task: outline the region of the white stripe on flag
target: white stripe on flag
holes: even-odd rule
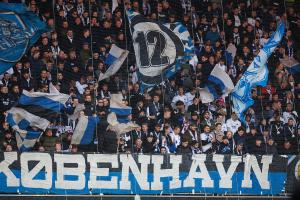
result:
[[[44,130],[47,128],[50,123],[47,119],[42,118],[32,114],[21,108],[16,107],[12,107],[11,109],[7,111],[7,112],[12,114],[14,119],[16,123],[20,122],[22,119],[26,119],[30,124],[31,127],[35,127]]]
[[[112,0],[112,12],[114,12],[114,11],[118,6],[118,0]]]
[[[88,123],[88,116],[80,116],[79,120],[73,134],[71,144],[80,144],[83,137],[84,137],[84,133],[87,127]]]
[[[209,103],[214,101],[214,96],[209,92],[207,88],[200,88],[199,90],[201,102],[204,103]]]
[[[109,67],[104,74],[100,74],[99,77],[98,81],[104,80],[105,79],[113,75],[119,70],[122,65],[124,61],[127,57],[130,51],[124,50],[120,48],[115,45],[112,45],[112,47],[109,53],[110,54],[114,57],[117,58]]]
[[[34,92],[29,92],[25,90],[23,90],[23,94],[29,97],[41,97],[48,98],[54,101],[56,101],[62,104],[65,104],[68,100],[70,97],[69,95],[61,93],[50,93]]]
[[[227,91],[223,94],[227,96],[234,88],[234,85],[231,79],[227,73],[217,65],[216,65],[212,71],[211,74],[212,75],[218,78],[222,81],[225,86],[225,91]]]
[[[110,105],[111,108],[129,109],[133,109],[130,107],[125,105],[125,103],[123,101],[123,97],[121,93],[117,93],[119,94],[111,94]]]

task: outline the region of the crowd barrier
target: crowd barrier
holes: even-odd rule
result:
[[[68,154],[29,152],[25,153],[9,152],[0,153],[0,193],[9,194],[42,194],[73,195],[110,195],[114,194],[131,195],[137,194],[144,195],[196,194],[207,194],[218,195],[222,194],[243,195],[276,195],[293,192],[299,175],[300,163],[299,156],[247,155],[243,156],[214,154],[214,155],[199,154],[195,155],[158,155],[136,154],[106,154],[90,153]]]

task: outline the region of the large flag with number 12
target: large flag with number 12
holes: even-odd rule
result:
[[[192,43],[187,29],[181,25],[176,25],[178,30],[178,31],[171,30],[169,26],[148,19],[136,12],[132,11],[127,11],[127,15],[129,20],[135,54],[136,58],[136,62],[138,69],[138,77],[141,84],[141,89],[152,87],[159,84],[176,72],[179,59],[182,59],[186,57],[186,53],[193,53],[192,46],[191,48]]]

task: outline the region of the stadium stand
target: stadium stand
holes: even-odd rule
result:
[[[231,1],[169,0],[165,1],[135,0],[131,2],[131,8],[150,19],[165,22],[179,21],[186,26],[193,40],[197,57],[199,61],[196,66],[186,64],[172,77],[149,91],[141,91],[137,77],[135,56],[127,17],[124,12],[124,7],[130,6],[128,1],[120,2],[116,9],[112,10],[111,1],[85,0],[76,0],[38,1],[25,1],[29,9],[35,13],[53,29],[43,34],[40,39],[13,68],[1,76],[0,109],[1,107],[0,151],[14,151],[18,149],[14,132],[5,120],[5,112],[17,103],[22,90],[48,92],[50,82],[62,93],[68,94],[72,97],[63,113],[52,118],[51,124],[31,151],[78,152],[82,151],[111,153],[118,152],[161,153],[191,153],[195,154],[208,153],[234,154],[241,155],[248,153],[255,154],[294,154],[300,152],[300,128],[299,123],[300,89],[299,74],[292,73],[280,60],[284,57],[300,59],[300,21],[299,4],[282,1]],[[253,105],[246,112],[246,123],[242,123],[231,109],[232,105],[229,98],[220,98],[211,103],[202,103],[198,88],[203,86],[214,66],[218,64],[227,72],[235,84],[274,31],[278,20],[284,21],[287,25],[283,40],[268,60],[269,80],[266,87],[257,87],[252,90]],[[106,134],[111,94],[121,92],[127,105],[132,107],[132,115],[127,117],[141,126],[123,135],[119,138]],[[86,116],[98,115],[101,119],[94,133],[93,141],[87,145],[72,145],[71,140],[77,121],[73,117],[77,103],[83,105],[83,111]],[[105,72],[107,68],[105,60],[113,43],[121,48],[129,50],[129,54],[118,73],[105,80],[97,81],[100,74]],[[225,51],[230,42],[238,49],[231,65],[227,64]],[[10,2],[23,2],[15,0]]]

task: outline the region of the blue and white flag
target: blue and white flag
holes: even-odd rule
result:
[[[126,58],[127,58],[129,51],[122,49],[113,44],[106,59],[105,64],[107,64],[109,67],[104,74],[101,73],[98,80],[99,81],[103,80],[113,75],[119,70],[123,63]]]
[[[94,133],[97,125],[100,122],[100,118],[97,116],[80,116],[77,124],[73,134],[71,144],[81,144],[85,145],[90,144],[93,140]]]
[[[107,118],[107,122],[109,123],[108,129],[117,133],[118,137],[120,135],[128,132],[135,129],[136,128],[140,126],[130,121],[128,117],[131,115],[132,109],[132,108],[124,104],[123,97],[121,93],[117,93],[119,94],[111,94],[109,114]]]
[[[251,91],[253,87],[260,86],[266,86],[268,79],[268,69],[266,65],[268,57],[271,55],[274,50],[280,43],[285,31],[285,26],[282,21],[278,26],[276,31],[273,34],[269,40],[260,51],[241,78],[236,85],[232,93],[231,98],[233,105],[233,110],[238,116],[240,120],[244,122],[245,118],[244,113],[249,107],[253,105],[254,101],[251,97]]]
[[[28,151],[32,148],[42,132],[47,128],[55,115],[53,114],[58,114],[65,106],[66,101],[69,99],[69,95],[59,93],[58,91],[53,88],[50,90],[54,93],[29,92],[23,89],[23,92],[19,99],[17,106],[12,108],[7,111],[8,114],[6,119],[10,126],[15,130],[16,134],[17,143],[20,150],[24,151]]]
[[[158,22],[150,20],[136,12],[132,11],[127,11],[127,15],[129,20],[136,60],[138,71],[138,77],[141,84],[141,90],[160,84],[167,78],[175,74],[180,68],[180,61],[184,60],[187,57],[192,57],[193,49],[192,41],[186,28],[179,23],[171,25],[164,25]]]
[[[48,126],[50,122],[47,119],[41,118],[32,114],[21,108],[15,107],[14,107],[9,110],[8,109],[6,120],[15,132],[16,133],[16,137],[17,145],[20,151],[25,152],[23,151],[28,151],[33,148],[35,144],[37,140],[38,140],[42,133],[43,132],[39,130],[45,130]]]
[[[176,59],[176,63],[168,69],[166,70],[165,74],[165,78],[169,78],[173,76],[180,70],[181,70],[183,64],[189,63],[191,59],[195,56],[194,47],[192,38],[189,33],[187,28],[179,22],[175,22],[177,23],[170,23],[164,24],[164,25],[176,34],[180,39],[184,46],[184,55],[182,56],[178,56]]]
[[[237,50],[236,46],[232,43],[229,43],[225,52],[225,55],[226,65],[229,66],[233,65],[233,62],[236,55]]]
[[[118,122],[121,123],[125,123],[129,122],[129,118],[128,120],[129,114],[130,116],[132,112],[132,108],[129,106],[125,105],[124,100],[123,102],[123,97],[121,93],[117,93],[119,94],[111,94],[110,105],[110,107],[109,111],[115,113],[117,117]]]
[[[24,54],[28,48],[32,46],[39,38],[42,33],[47,31],[47,27],[45,23],[39,19],[38,15],[28,10],[25,4],[5,3],[0,3],[0,74],[2,74],[14,65],[14,63],[21,59]]]
[[[226,97],[233,90],[234,86],[232,81],[228,74],[221,68],[217,65],[216,65],[209,76],[204,88],[199,90],[202,103],[207,103],[212,102],[216,99],[220,97]]]
[[[107,128],[107,129],[115,132],[116,134],[117,132],[117,136],[120,137],[120,135],[131,131],[135,129],[136,128],[140,127],[139,125],[135,123],[130,121],[123,123],[124,122],[119,122],[115,113],[113,112],[112,112],[108,114],[107,121],[109,124]]]
[[[53,115],[60,113],[60,112],[65,106],[65,104],[68,100],[70,96],[65,94],[59,93],[52,93],[32,92],[32,93],[25,90],[23,90],[23,92],[19,99],[18,104],[17,106],[36,116],[46,119],[50,121],[53,117]]]
[[[280,62],[285,66],[289,73],[293,74],[300,73],[300,64],[295,58],[286,56],[287,57],[285,57],[282,59],[280,59]]]

